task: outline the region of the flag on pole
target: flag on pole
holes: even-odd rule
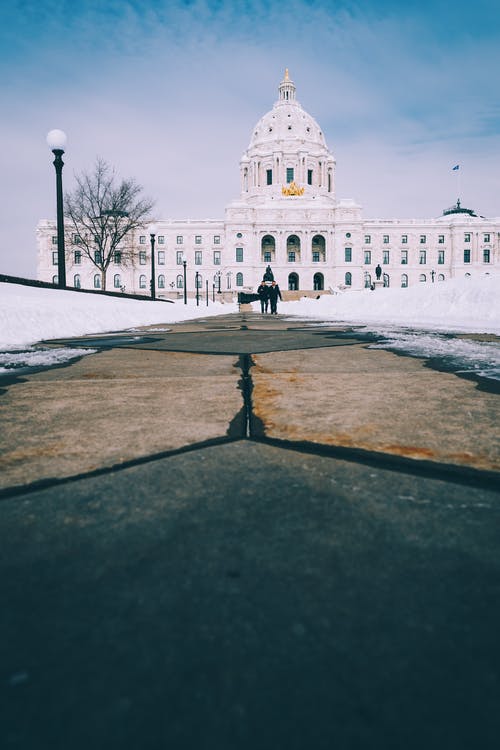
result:
[[[452,169],[452,171],[460,170],[459,169],[459,165],[455,165]]]

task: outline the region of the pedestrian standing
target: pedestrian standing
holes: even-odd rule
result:
[[[278,298],[282,300],[281,292],[278,284],[274,280],[269,288],[269,297],[271,308],[271,314],[277,314],[277,302]]]

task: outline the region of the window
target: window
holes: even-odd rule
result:
[[[350,247],[345,247],[344,250],[344,258],[345,262],[352,262],[352,248]]]
[[[352,284],[352,276],[351,272],[346,272],[345,275],[345,285],[347,286],[351,286]]]
[[[269,251],[264,251],[263,256],[263,261],[267,263],[271,263],[272,259],[272,253]]]
[[[201,244],[202,242],[202,237],[200,235],[196,235],[195,238],[195,244]]]
[[[179,245],[183,244],[183,236],[177,236],[176,239],[176,244]]]
[[[426,264],[426,252],[425,250],[421,250],[419,254],[419,264]]]
[[[146,237],[145,235],[141,235],[139,238],[139,243],[141,244],[145,244],[146,242]]]
[[[390,260],[390,251],[388,250],[384,250],[383,253],[383,264],[389,264]]]
[[[389,244],[389,235],[383,235],[383,244]]]
[[[289,251],[288,254],[288,262],[295,262],[296,258],[296,254],[295,251]]]
[[[115,288],[120,288],[121,286],[121,281],[120,274],[115,274],[113,280],[114,289]]]
[[[242,234],[241,232],[238,232],[236,235],[237,238],[240,239],[241,239],[243,235]]]
[[[483,251],[483,262],[486,263],[490,263],[490,249],[488,248],[484,248]]]
[[[439,250],[438,253],[438,264],[444,264],[445,260],[445,251],[443,250]]]
[[[403,250],[402,252],[401,250],[401,264],[408,264],[408,252],[407,250]]]
[[[80,235],[76,234],[73,234],[72,237],[72,243],[75,244],[81,244],[81,239]]]
[[[96,250],[94,253],[94,261],[96,265],[100,265],[102,262],[101,250]]]
[[[364,264],[371,264],[371,251],[367,250],[365,251],[364,252]]]
[[[178,289],[182,289],[183,287],[183,276],[179,274],[176,278],[176,286]]]
[[[346,232],[345,236],[348,240],[349,239],[351,238],[351,234],[350,232]]]
[[[485,233],[483,237],[483,241],[486,243],[489,243],[490,241],[490,233]]]
[[[74,253],[74,264],[76,265],[80,265],[82,260],[82,255],[81,251],[77,250]]]
[[[403,288],[407,288],[408,286],[408,277],[406,274],[402,274],[401,277],[401,287]]]
[[[267,185],[272,185],[272,169],[267,169],[266,172],[266,181]]]
[[[444,244],[445,239],[444,235],[439,235],[438,238],[438,244]]]
[[[213,239],[213,244],[220,244],[220,235],[215,235]]]
[[[286,179],[287,183],[291,183],[294,179],[294,168],[288,167],[286,169]]]
[[[371,234],[370,236],[369,234],[364,236],[364,243],[367,244],[371,244]]]
[[[439,274],[438,277],[438,281],[444,281],[445,279],[445,278],[444,274]]]
[[[240,272],[239,271],[236,275],[236,286],[238,287],[242,287],[243,285],[243,274]]]
[[[74,284],[73,284],[75,288],[81,288],[81,279],[79,274],[76,274],[74,277]]]
[[[214,251],[213,254],[213,264],[216,265],[220,265],[221,263],[221,252],[219,251]]]
[[[235,254],[236,262],[243,262],[243,248],[239,247],[237,249],[236,247]]]
[[[469,233],[464,233],[464,241],[465,243],[469,243],[471,240],[471,234]]]
[[[53,235],[52,238],[52,245],[57,245],[58,240],[57,235]]]
[[[143,273],[139,278],[139,285],[140,289],[145,289],[147,285],[147,282],[146,277]]]
[[[195,275],[195,285],[197,289],[199,289],[203,287],[203,279],[201,274],[197,272]]]
[[[470,249],[464,249],[464,263],[470,263],[471,259],[471,253]]]
[[[100,289],[101,287],[101,278],[100,274],[95,274],[94,277],[93,281],[93,285],[95,289]]]
[[[401,243],[403,244],[407,244],[408,242],[408,235],[404,234],[401,238]]]
[[[159,235],[158,238],[158,244],[165,244],[165,237],[163,235]]]
[[[183,263],[183,252],[181,251],[177,251],[176,254],[176,264],[178,265],[182,265]]]
[[[165,251],[158,251],[158,264],[160,265],[164,265],[165,263]]]
[[[372,284],[371,278],[371,274],[367,272],[365,272],[364,277],[364,284],[365,288],[370,288]]]
[[[384,272],[383,277],[383,285],[386,289],[387,288],[390,286],[390,278],[388,274]]]
[[[145,265],[146,263],[146,251],[140,251],[139,254],[139,262],[141,265]]]
[[[424,274],[420,274],[419,277],[419,282],[426,282],[426,275]]]
[[[54,275],[52,278],[52,282],[53,284],[57,284],[59,283],[58,280],[58,275]]]
[[[420,235],[420,244],[426,244],[426,236],[427,235],[424,234]]]
[[[313,251],[312,254],[312,262],[314,262],[316,263],[320,261],[320,252],[318,251]]]
[[[313,171],[312,169],[308,169],[307,172],[307,183],[308,185],[312,185],[313,175]]]
[[[57,251],[53,251],[52,254],[52,265],[58,265],[58,255]]]
[[[158,288],[160,289],[164,289],[165,287],[165,276],[162,274],[158,276]]]
[[[121,251],[116,251],[115,250],[113,260],[115,262],[113,263],[118,265],[121,264],[122,259],[122,255]]]
[[[195,251],[195,264],[197,265],[201,265],[202,263],[202,251]]]

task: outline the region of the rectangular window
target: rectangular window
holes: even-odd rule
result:
[[[407,244],[408,242],[408,235],[404,234],[401,238],[401,243],[403,244]]]
[[[141,235],[139,238],[139,243],[141,244],[145,244],[146,242],[146,237],[145,235]]]
[[[471,253],[470,249],[464,249],[464,263],[470,263],[471,257]]]
[[[420,235],[420,244],[426,244],[426,236],[427,235],[424,234]]]
[[[471,234],[469,233],[464,233],[464,241],[465,243],[469,243],[471,240]]]
[[[438,244],[444,244],[445,239],[444,235],[439,235],[438,238]]]
[[[367,244],[371,244],[371,235],[365,235],[364,238],[364,243]]]
[[[267,169],[266,172],[266,179],[267,185],[272,185],[272,169]]]
[[[158,251],[158,264],[160,265],[164,265],[165,263],[165,251],[161,250],[163,251]]]
[[[313,171],[312,169],[308,169],[307,172],[307,183],[308,185],[312,185],[313,175]]]
[[[408,252],[407,250],[403,250],[402,252],[401,250],[401,264],[407,264],[408,262]]]
[[[81,239],[80,235],[76,234],[73,234],[72,237],[72,243],[75,244],[81,244]]]
[[[288,262],[292,263],[295,262],[296,258],[296,254],[295,251],[289,251],[288,254]]]
[[[367,250],[365,250],[364,253],[364,263],[368,265],[371,264],[371,251]]]
[[[485,233],[483,239],[483,240],[485,243],[489,243],[490,241],[490,233]]]
[[[162,235],[158,235],[158,244],[165,244],[165,237]]]
[[[313,251],[312,254],[312,261],[317,263],[318,262],[320,261],[320,252],[318,251]]]
[[[52,264],[57,266],[58,264],[58,255],[57,251],[53,251],[52,254]]]
[[[145,265],[146,263],[146,251],[140,251],[139,254],[139,262],[141,265]]]
[[[122,253],[120,251],[116,251],[115,250],[113,260],[115,262],[113,263],[118,265],[121,264],[122,257]]]
[[[345,247],[344,250],[344,256],[345,262],[352,262],[352,248],[350,247]]]
[[[213,254],[213,264],[216,265],[220,265],[221,263],[221,252],[219,251],[214,251]]]
[[[236,262],[243,262],[243,248],[239,247],[237,247],[235,251],[235,254]]]
[[[202,251],[195,251],[195,264],[197,265],[201,265],[202,263]]]
[[[286,179],[287,183],[291,183],[294,179],[294,168],[287,167],[286,172]]]
[[[384,251],[383,252],[383,264],[389,264],[390,260],[390,251],[386,250]]]
[[[389,244],[389,235],[383,235],[383,244]]]
[[[181,251],[177,251],[176,254],[176,264],[178,265],[182,265],[183,263],[183,252]]]
[[[77,250],[74,253],[74,264],[76,265],[81,265],[82,255],[81,251]]]
[[[176,244],[179,245],[183,244],[183,236],[177,236],[176,240]]]
[[[484,248],[483,251],[483,262],[486,263],[490,263],[490,249],[488,248]]]
[[[271,256],[271,252],[269,251],[265,251],[263,254],[263,261],[267,263],[271,263],[272,258]]]
[[[200,235],[196,235],[195,238],[195,244],[201,244],[202,242],[202,237]]]
[[[445,251],[443,250],[439,250],[438,253],[438,264],[444,264],[445,260]]]
[[[213,239],[213,244],[220,244],[220,235],[215,235]]]
[[[426,252],[425,250],[421,250],[420,252],[419,259],[419,263],[422,264],[426,264]]]
[[[53,235],[52,238],[52,243],[53,245],[57,245],[58,240],[57,235]]]

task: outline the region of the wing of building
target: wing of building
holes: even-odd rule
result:
[[[275,277],[283,290],[289,290],[290,295],[324,292],[338,286],[359,289],[377,284],[404,287],[419,283],[437,282],[456,276],[489,272],[499,265],[500,218],[486,219],[457,203],[436,219],[382,220],[364,220],[360,205],[350,198],[337,200],[335,188],[335,159],[317,122],[302,107],[296,98],[296,88],[287,71],[278,88],[278,99],[271,110],[260,119],[252,130],[249,145],[240,161],[241,195],[226,207],[224,220],[161,220],[156,222],[155,281],[158,297],[176,297],[184,291],[184,261],[186,265],[186,287],[192,297],[196,288],[229,294],[238,291],[255,291],[267,265],[271,265]],[[107,272],[107,287],[149,295],[151,278],[151,244],[146,228],[129,239],[130,254],[117,252]],[[79,237],[68,228],[66,233],[67,285],[89,288],[101,288],[101,274],[79,247]],[[57,231],[55,221],[41,220],[37,228],[38,258],[38,278],[47,281],[57,281]]]

